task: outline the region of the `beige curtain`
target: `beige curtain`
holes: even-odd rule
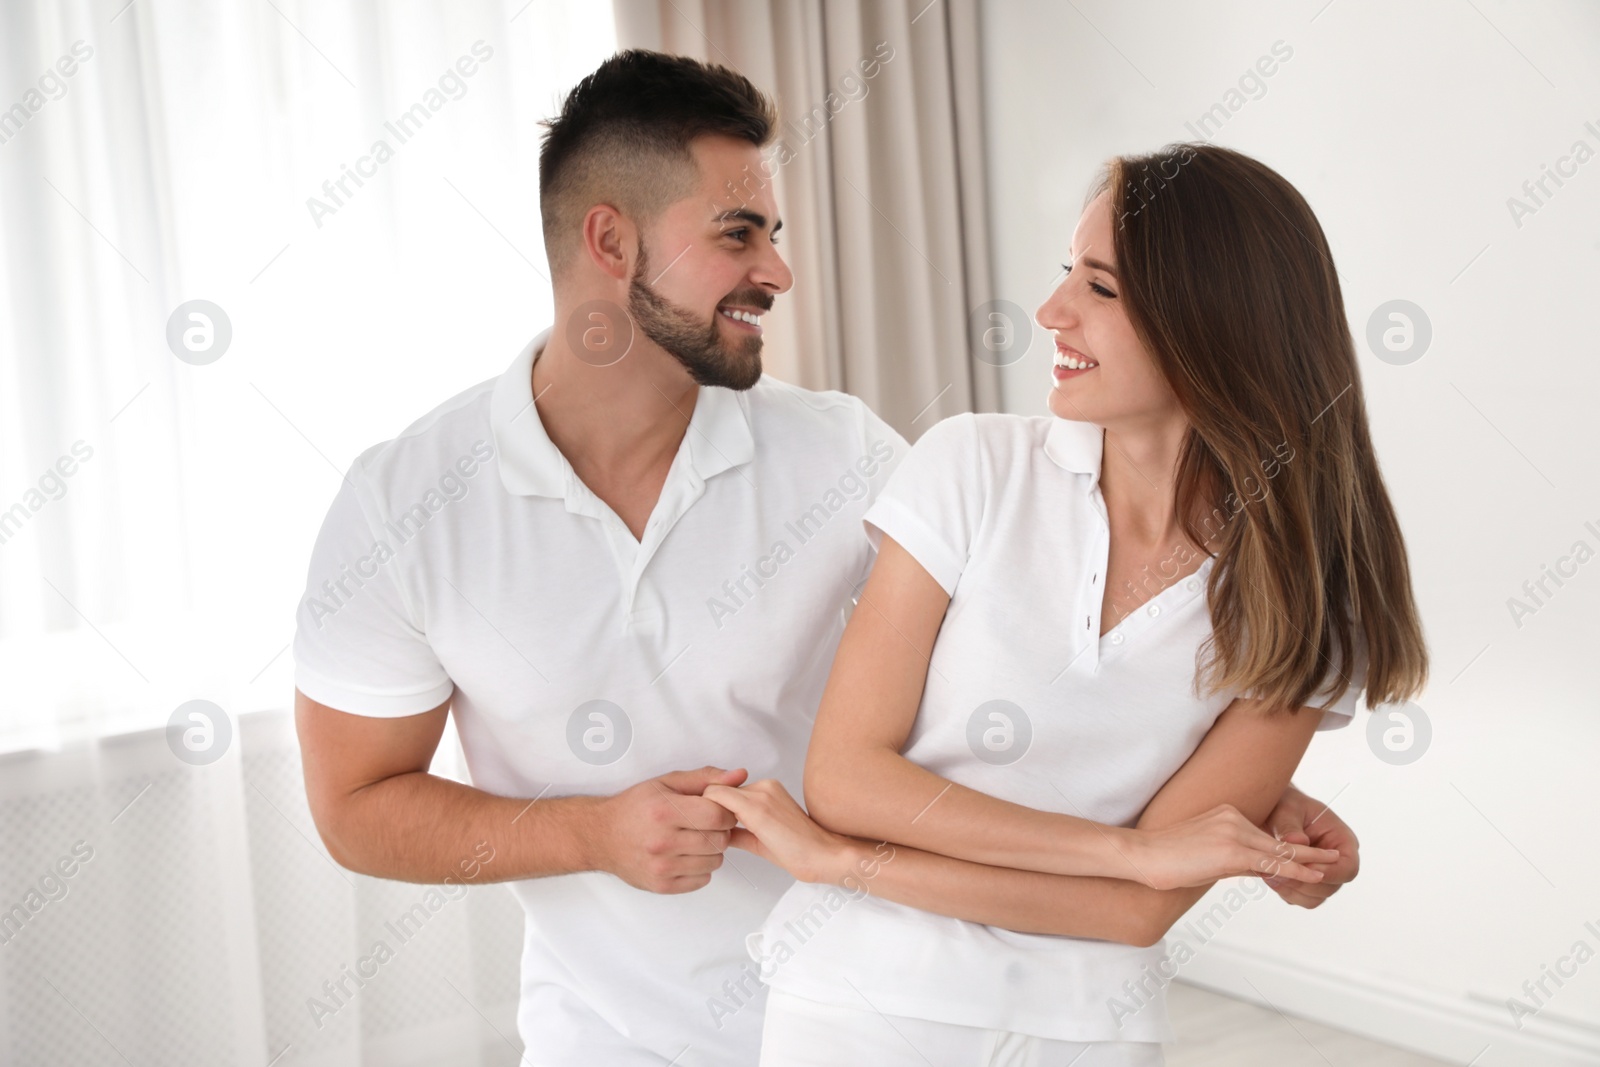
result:
[[[785,223],[782,240],[797,283],[768,316],[766,357],[770,373],[810,389],[842,389],[859,396],[910,440],[945,415],[971,410],[999,410],[998,364],[1008,361],[981,347],[983,332],[994,322],[983,307],[992,299],[981,127],[977,1],[968,0],[614,0],[619,48],[651,48],[735,67],[776,98],[781,116],[774,187]]]

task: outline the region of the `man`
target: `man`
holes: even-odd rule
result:
[[[518,1025],[531,1064],[754,1064],[762,1004],[744,945],[790,880],[748,852],[726,854],[733,818],[699,794],[709,785],[775,777],[798,796],[809,729],[853,596],[872,564],[860,517],[909,446],[855,397],[795,388],[762,375],[760,317],[793,282],[776,246],[781,224],[761,153],[775,131],[771,103],[738,73],[685,59],[635,51],[617,54],[572,90],[547,132],[540,159],[541,206],[558,326],[530,342],[505,373],[454,398],[356,460],[317,538],[296,637],[297,718],[311,812],[335,860],[363,874],[419,882],[508,881],[527,913]],[[452,710],[474,787],[426,773]],[[1320,807],[1292,790],[1273,817],[1287,826],[1311,819]],[[1313,827],[1319,843],[1354,840],[1330,812]]]

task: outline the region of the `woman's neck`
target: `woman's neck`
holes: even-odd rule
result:
[[[1169,545],[1184,537],[1175,513],[1174,490],[1178,458],[1189,426],[1182,417],[1135,428],[1106,427],[1100,485],[1114,532],[1148,547]]]

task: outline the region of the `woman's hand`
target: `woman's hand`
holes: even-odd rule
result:
[[[1128,859],[1138,872],[1138,880],[1156,890],[1205,885],[1225,876],[1256,875],[1313,884],[1324,878],[1322,871],[1306,867],[1304,863],[1332,863],[1340,857],[1338,851],[1283,841],[1253,825],[1235,806],[1224,804],[1203,814],[1165,828],[1131,830],[1132,849]]]
[[[801,882],[839,884],[857,869],[860,858],[858,840],[829,832],[813,821],[777,780],[763,779],[738,788],[715,784],[705,787],[703,797],[729,810],[742,825],[732,830],[729,846],[745,849],[779,866]]]

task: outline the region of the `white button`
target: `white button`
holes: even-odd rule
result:
[[[1153,604],[1148,607],[1148,615],[1157,616],[1160,612],[1160,606]]]
[[[1124,639],[1124,634],[1120,633],[1115,633],[1111,636],[1111,640],[1114,645],[1120,645]]]
[[[1190,578],[1185,585],[1188,590],[1192,591],[1198,588],[1198,580]]]

